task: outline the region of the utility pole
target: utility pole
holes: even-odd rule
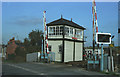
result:
[[[103,44],[101,44],[101,70],[102,72],[104,67],[103,66]]]
[[[120,38],[118,38],[118,45],[117,58],[117,68],[120,69],[119,64],[120,63],[119,60],[119,55],[120,43]],[[120,25],[119,23],[118,33],[118,37],[120,37]],[[120,14],[120,13],[119,12],[119,14]],[[120,18],[120,17],[119,16],[119,18]],[[117,69],[117,71],[118,71],[118,70]]]
[[[46,11],[44,11],[43,14],[43,20],[44,26],[43,24],[44,28],[44,38],[43,43],[44,41],[44,47],[43,54],[45,55],[46,50],[45,37],[46,26],[45,23],[45,15]],[[44,57],[45,57],[45,56],[44,55]]]
[[[94,52],[94,45],[95,47],[94,42],[94,31],[95,33],[94,28],[94,0],[93,2],[92,10],[93,16],[93,54]]]

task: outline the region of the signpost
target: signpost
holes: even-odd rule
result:
[[[101,44],[101,71],[103,71],[103,44],[111,44],[111,34],[109,33],[96,33],[96,42],[97,44]]]
[[[110,63],[111,69],[109,70],[114,72],[114,65],[112,53],[112,48],[114,47],[114,43],[113,40],[109,46],[110,46]],[[113,36],[111,39],[114,38]]]
[[[109,33],[96,33],[96,43],[99,44],[111,44],[111,34]]]
[[[113,48],[114,46],[114,42],[112,40],[111,43],[109,46]],[[112,38],[111,37],[111,39],[112,39]]]

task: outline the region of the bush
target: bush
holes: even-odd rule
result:
[[[40,51],[40,46],[28,46],[30,47],[26,47],[26,51],[27,53],[31,53]]]
[[[24,48],[18,47],[17,47],[15,51],[17,57],[18,56],[25,57],[26,53],[25,54]]]
[[[14,61],[17,62],[25,62],[25,60],[26,54],[24,48],[18,47],[17,47],[15,51],[16,55]]]
[[[15,54],[8,54],[8,60],[14,60],[15,58]]]
[[[15,58],[15,62],[25,62],[25,58],[21,56],[16,56]]]

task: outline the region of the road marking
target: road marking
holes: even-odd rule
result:
[[[43,63],[34,63],[33,61],[33,64],[38,64],[47,65],[51,65],[53,64]]]
[[[71,65],[66,65],[69,66],[73,66]]]
[[[38,71],[34,71],[30,69],[21,67],[13,64],[7,64],[7,65],[17,68],[22,69],[26,71],[34,73],[38,75],[45,75],[47,74],[36,72]]]
[[[45,65],[50,65],[52,67],[65,67],[63,65],[59,65],[53,64],[41,63],[34,63],[32,64],[36,64],[40,65],[38,64]]]

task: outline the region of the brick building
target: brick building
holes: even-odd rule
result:
[[[6,52],[6,56],[8,59],[8,55],[11,54],[15,54],[16,56],[15,52],[16,48],[21,45],[20,44],[17,40],[15,40],[14,36],[13,38],[9,40],[7,45]]]

